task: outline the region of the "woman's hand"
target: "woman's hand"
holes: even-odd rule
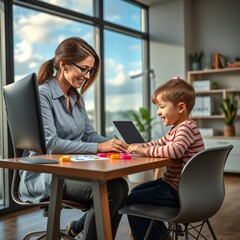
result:
[[[130,145],[129,146],[129,147],[127,151],[128,154],[135,154],[142,155],[146,156],[147,154],[147,148],[140,146],[142,145],[136,144],[132,144]]]
[[[128,148],[129,145],[125,142],[122,141],[115,138],[114,138],[110,140],[102,143],[99,143],[98,146],[97,151],[100,152],[111,152],[109,151],[118,152],[126,152]]]

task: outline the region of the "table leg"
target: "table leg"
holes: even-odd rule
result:
[[[46,239],[49,240],[55,240],[59,239],[60,229],[60,218],[62,206],[61,201],[62,203],[63,187],[64,180],[58,176],[57,175],[53,175],[52,177],[51,192],[49,207],[48,212],[47,232]]]
[[[163,172],[162,168],[158,168],[156,169],[155,170],[155,174],[154,178],[155,180],[161,178],[163,174],[162,170]]]
[[[112,233],[110,215],[108,200],[107,188],[106,181],[92,180],[93,200],[94,204],[95,216],[97,232],[98,239],[111,240],[112,240]]]

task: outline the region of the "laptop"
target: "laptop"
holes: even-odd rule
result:
[[[129,144],[134,143],[145,143],[145,141],[140,133],[132,121],[112,121],[113,124],[125,142]]]

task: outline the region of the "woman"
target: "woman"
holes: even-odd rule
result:
[[[38,80],[41,106],[45,137],[48,153],[72,153],[76,154],[83,153],[91,153],[115,151],[116,152],[125,152],[128,146],[126,143],[114,138],[109,140],[97,133],[88,117],[85,107],[83,95],[86,91],[95,81],[99,70],[100,61],[98,56],[92,47],[82,39],[77,37],[71,37],[60,43],[55,52],[55,56],[41,65],[38,75]],[[50,188],[52,178],[50,174],[42,173],[35,173],[26,171],[22,171],[19,192],[22,200],[36,203],[50,196]],[[125,179],[121,178],[113,180],[107,182],[113,238],[115,237],[121,217],[118,213],[118,209],[122,207],[128,192],[128,186]],[[87,181],[66,180],[64,189],[63,198],[75,201],[84,202],[92,205],[92,185]],[[94,212],[93,206],[80,220],[74,221],[67,226],[67,234],[74,237],[83,231],[84,235],[84,239],[97,239]]]

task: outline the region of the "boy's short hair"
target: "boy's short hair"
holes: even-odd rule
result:
[[[188,84],[185,80],[178,78],[176,79],[171,79],[166,82],[158,87],[154,92],[152,96],[152,101],[156,106],[157,104],[157,97],[160,93],[163,100],[171,102],[175,105],[176,105],[181,102],[184,102],[186,106],[188,113],[190,114],[194,106],[195,102],[195,91],[192,85]]]

